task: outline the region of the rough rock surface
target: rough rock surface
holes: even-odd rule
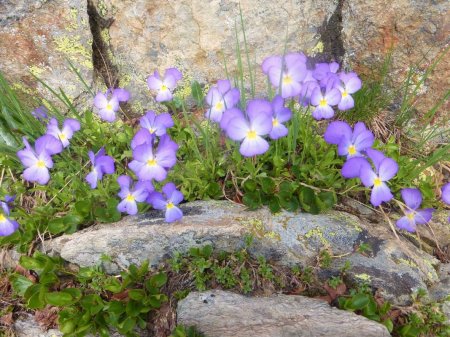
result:
[[[341,36],[346,59],[353,68],[360,72],[370,73],[373,69],[374,64],[382,62],[392,47],[392,71],[396,74],[395,78],[402,79],[410,66],[420,65],[412,79],[413,83],[418,83],[424,73],[424,69],[443,55],[444,49],[449,46],[450,38],[448,33],[450,25],[449,15],[450,9],[450,3],[445,0],[378,0],[374,1],[358,0],[342,0],[342,31]],[[428,80],[421,87],[416,106],[420,111],[424,112],[433,107],[437,100],[444,96],[450,84],[450,59],[447,52]],[[450,106],[450,100],[440,108],[440,120],[448,126],[447,112]]]
[[[74,73],[70,70],[68,60],[80,71],[84,79],[90,84],[92,77],[92,42],[86,6],[86,1],[70,0],[39,1],[17,0],[0,1],[0,69],[17,88],[31,87],[37,89],[39,93],[44,93],[47,98],[51,97],[44,87],[34,79],[33,74],[41,79],[54,89],[62,88],[70,98],[76,98],[83,92],[84,88]]]
[[[438,260],[421,251],[406,239],[396,240],[385,223],[369,224],[350,214],[335,211],[319,215],[300,213],[283,212],[273,215],[266,209],[255,211],[246,211],[244,207],[225,201],[204,201],[184,204],[183,208],[185,215],[182,221],[170,225],[163,222],[160,213],[152,212],[137,216],[130,216],[117,223],[94,226],[70,235],[64,235],[44,244],[44,250],[58,254],[68,261],[83,266],[92,266],[100,263],[102,254],[110,255],[112,263],[105,266],[109,272],[114,273],[132,263],[140,263],[147,258],[154,265],[171,256],[175,251],[186,252],[190,247],[211,244],[218,250],[233,251],[244,246],[244,236],[251,233],[256,239],[251,251],[254,256],[262,255],[273,262],[288,265],[300,264],[304,266],[315,264],[320,251],[327,250],[335,257],[330,268],[322,270],[320,276],[327,278],[338,273],[347,260],[351,263],[351,268],[346,274],[356,281],[360,280],[370,282],[373,286],[380,289],[386,298],[398,304],[407,304],[410,300],[410,294],[419,288],[427,289],[427,285],[437,283],[439,278],[434,267],[438,265]],[[364,243],[370,247],[370,251],[363,253],[358,252],[358,247]]]
[[[14,324],[14,329],[16,337],[59,337],[63,336],[63,333],[56,329],[50,329],[47,331],[43,331],[39,326],[31,315],[23,318],[17,319]]]
[[[129,84],[135,98],[144,103],[144,108],[150,97],[145,80],[155,69],[163,70],[168,67],[177,66],[183,70],[188,89],[193,76],[202,83],[211,83],[225,76],[224,61],[225,57],[231,78],[236,72],[236,47],[235,24],[240,28],[239,2],[245,22],[247,41],[252,63],[260,64],[265,57],[274,54],[282,54],[287,40],[287,50],[313,50],[320,38],[320,31],[336,9],[336,1],[332,0],[298,1],[283,1],[279,2],[265,1],[212,0],[207,2],[200,0],[189,0],[158,2],[127,0],[114,0],[110,1],[96,0],[98,11],[105,18],[114,20],[109,29],[109,41],[114,59],[113,63],[117,64],[120,78],[122,84]],[[265,90],[266,81],[258,82]],[[243,36],[240,40],[243,49]],[[261,79],[259,70],[256,75]],[[246,65],[245,55],[243,61]]]
[[[368,319],[350,312],[331,308],[326,302],[301,296],[289,295],[278,295],[267,297],[247,297],[229,292],[217,290],[199,293],[194,291],[183,300],[178,303],[177,314],[177,323],[189,326],[193,325],[209,337],[251,337],[255,336],[262,337],[306,337],[337,336],[358,337],[362,336],[371,337],[386,337],[390,335],[384,326]]]

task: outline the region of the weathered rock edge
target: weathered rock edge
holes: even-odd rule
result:
[[[185,253],[192,247],[200,247],[209,244],[219,251],[233,252],[245,247],[245,236],[251,234],[256,238],[249,252],[256,257],[261,255],[275,264],[308,266],[315,265],[320,251],[327,250],[334,256],[331,266],[320,270],[319,276],[323,279],[338,275],[347,261],[351,263],[351,269],[345,273],[352,280],[358,282],[365,281],[381,291],[386,299],[398,305],[410,304],[412,293],[420,288],[425,289],[430,285],[438,283],[439,279],[436,269],[440,264],[435,258],[422,251],[406,239],[396,240],[387,225],[367,223],[350,214],[334,211],[325,214],[313,215],[306,213],[281,212],[273,215],[266,208],[255,211],[246,211],[243,206],[224,201],[198,201],[184,204],[182,207],[185,215],[182,221],[172,224],[166,224],[160,213],[155,211],[136,216],[129,216],[116,223],[96,225],[70,235],[64,235],[44,243],[42,248],[47,253],[59,255],[66,260],[81,266],[91,266],[103,264],[108,273],[115,273],[131,264],[139,264],[148,259],[153,267],[172,256],[175,251]],[[364,254],[359,253],[356,248],[364,243],[370,247],[371,251]],[[102,262],[102,255],[110,256],[110,262]]]
[[[362,336],[369,337],[386,337],[390,335],[385,326],[353,313],[330,307],[326,302],[297,295],[276,295],[268,297],[248,297],[233,293],[219,290],[203,292],[192,292],[184,299],[178,303],[177,314],[177,323],[187,326],[194,326],[208,337],[275,337],[306,337],[335,336],[358,337]]]

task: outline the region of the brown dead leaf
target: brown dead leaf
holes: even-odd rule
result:
[[[15,269],[15,273],[16,272],[27,278],[34,283],[38,282],[37,281],[37,277],[32,274],[31,273],[30,271],[26,269],[19,265],[17,265]]]
[[[39,310],[36,310],[34,318],[35,318],[35,320],[39,325],[42,329],[47,330],[51,328],[55,328],[57,325],[56,321],[57,323],[59,308],[55,307],[48,306],[43,309]]]
[[[9,313],[0,317],[0,325],[7,326],[7,327],[12,326],[13,322],[14,323],[13,319],[13,315],[12,312]]]
[[[332,301],[334,301],[337,297],[342,295],[345,294],[345,293],[347,289],[346,285],[343,283],[339,284],[336,288],[336,289],[331,287],[328,283],[325,283],[325,284],[323,287],[327,292]]]
[[[124,300],[128,298],[128,290],[125,290],[119,293],[113,294],[111,298],[113,300]]]

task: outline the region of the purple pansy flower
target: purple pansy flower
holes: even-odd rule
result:
[[[242,141],[240,148],[240,153],[244,156],[248,157],[265,153],[269,149],[269,144],[262,136],[269,134],[272,129],[272,109],[271,105],[268,101],[260,100],[253,100],[248,102],[247,111],[248,120],[242,116],[238,115],[230,120],[227,126],[226,131],[227,135],[232,139],[238,141]]]
[[[338,108],[343,111],[348,110],[354,107],[354,101],[351,95],[361,89],[362,83],[356,73],[351,72],[349,73],[339,73],[339,79],[342,82],[334,86],[341,92],[342,97],[338,105]]]
[[[334,114],[334,109],[331,107],[338,104],[341,98],[341,94],[339,90],[330,86],[326,90],[324,94],[321,88],[315,88],[312,93],[310,98],[311,103],[315,108],[311,115],[317,120],[333,118]]]
[[[154,189],[150,181],[139,181],[134,184],[134,188],[131,187],[133,182],[130,176],[122,175],[118,177],[117,181],[121,189],[117,195],[123,200],[118,204],[117,209],[121,212],[127,213],[131,215],[137,214],[138,209],[137,206],[137,202],[142,202],[146,200],[148,196]]]
[[[360,178],[363,184],[367,187],[372,187],[371,198],[370,200],[373,206],[379,206],[383,202],[387,202],[391,200],[393,196],[386,182],[394,177],[398,170],[398,164],[393,159],[386,157],[379,151],[372,149],[368,149],[365,151],[374,164],[375,170],[373,170],[370,166],[364,165],[360,167]]]
[[[307,69],[307,73],[305,78],[303,81],[302,88],[299,95],[299,103],[304,106],[306,106],[310,104],[310,100],[312,93],[316,88],[320,88],[320,86],[316,79],[312,76],[312,71]]]
[[[302,82],[307,74],[306,61],[306,56],[301,53],[292,53],[282,56],[272,56],[265,59],[262,64],[262,72],[268,76],[271,83],[275,88],[280,88],[280,93],[283,98],[293,97],[299,95],[302,87]]]
[[[226,131],[229,121],[236,117],[245,118],[243,112],[237,108],[236,107],[234,108],[228,109],[224,112],[219,125],[220,125],[220,128],[226,132]]]
[[[272,108],[273,112],[272,119],[272,129],[268,136],[272,139],[277,139],[285,136],[288,134],[288,130],[283,123],[289,121],[291,118],[292,114],[291,110],[285,107],[283,98],[277,94],[272,101]]]
[[[1,213],[0,214],[0,236],[6,236],[10,235],[16,231],[19,227],[19,224],[14,220],[10,219],[5,215]]]
[[[47,126],[47,131],[46,133],[60,140],[64,148],[69,145],[69,141],[72,137],[74,133],[80,129],[80,122],[76,120],[71,118],[67,119],[63,122],[63,127],[60,131],[58,124],[58,121],[53,117],[49,122]]]
[[[166,129],[172,127],[174,123],[170,114],[166,113],[156,115],[154,111],[147,111],[146,115],[140,119],[140,126],[148,130],[151,134],[155,134],[156,136],[160,136],[166,133]]]
[[[13,202],[15,200],[15,196],[5,195],[5,196],[4,200],[0,200],[0,204],[3,211],[5,215],[9,215],[10,213],[10,208],[9,204]]]
[[[108,89],[106,93],[108,97],[109,95],[116,97],[119,102],[127,102],[130,98],[130,94],[126,89],[120,88],[116,88],[112,89]]]
[[[114,167],[114,160],[111,156],[105,155],[105,149],[102,147],[96,155],[90,150],[88,154],[92,165],[92,171],[87,175],[85,179],[90,185],[92,189],[97,188],[97,182],[102,179],[104,174],[110,174],[114,173],[115,168]]]
[[[138,131],[137,131],[131,142],[131,148],[134,149],[138,146],[144,144],[153,144],[154,138],[155,140],[155,135],[151,134],[149,130],[145,128],[142,128]]]
[[[152,75],[147,78],[147,82],[149,89],[157,91],[156,101],[159,102],[170,101],[173,97],[172,93],[176,86],[178,81],[181,80],[182,76],[181,72],[175,68],[170,68],[165,71],[164,77],[161,79],[158,71],[155,71],[153,75]]]
[[[165,185],[162,189],[163,195],[159,192],[154,192],[149,195],[147,202],[151,204],[154,209],[165,210],[165,221],[169,223],[176,221],[182,218],[183,214],[181,210],[177,206],[183,199],[183,194],[177,190],[174,183],[170,182]]]
[[[39,106],[39,107],[32,111],[31,113],[36,119],[41,121],[48,118],[47,112],[48,112],[47,108],[44,106]]]
[[[330,144],[334,144],[338,145],[338,155],[345,155],[349,158],[357,156],[361,156],[363,151],[372,146],[374,142],[374,136],[372,132],[366,128],[365,124],[361,122],[356,123],[353,132],[349,125],[345,122],[339,121],[334,121],[328,125],[327,129],[324,135],[325,141]]]
[[[450,183],[448,183],[444,185],[441,190],[442,191],[442,195],[441,197],[443,202],[447,204],[448,205],[450,205]]]
[[[24,136],[23,141],[26,148],[17,152],[18,157],[26,168],[23,174],[24,179],[30,182],[36,182],[40,184],[46,184],[50,178],[49,170],[48,169],[53,167],[53,162],[51,156],[62,151],[62,143],[54,137],[50,135],[44,135],[36,140],[35,145],[35,149],[32,148]]]
[[[101,92],[98,92],[94,99],[94,104],[97,109],[99,114],[102,119],[109,122],[113,122],[116,118],[116,113],[119,108],[119,101],[118,97],[113,95],[109,98],[108,92],[105,94]]]
[[[330,63],[319,63],[315,65],[315,68],[313,72],[312,71],[312,76],[317,80],[324,86],[328,81],[329,77],[334,77],[339,69],[339,64],[336,62],[332,62]]]
[[[415,188],[406,188],[401,190],[402,198],[408,208],[404,210],[405,215],[396,222],[397,226],[401,229],[405,229],[409,232],[416,232],[416,224],[425,224],[431,220],[432,214],[435,210],[432,208],[422,209],[418,209],[422,202],[422,196],[419,190]]]
[[[154,179],[157,181],[161,181],[165,179],[167,175],[167,170],[174,166],[176,162],[176,150],[173,144],[177,145],[165,136],[161,142],[160,140],[156,153],[154,153],[153,144],[144,144],[136,146],[133,150],[133,156],[134,160],[129,163],[129,168],[137,175],[140,180],[149,180]]]
[[[224,111],[232,108],[239,102],[240,96],[239,90],[236,88],[231,88],[231,84],[229,80],[219,80],[215,86],[211,87],[206,96],[205,101],[209,108],[205,114],[206,118],[218,123],[221,121]]]

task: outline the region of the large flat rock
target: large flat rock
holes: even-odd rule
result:
[[[87,11],[87,2],[75,0],[55,0],[51,1],[41,0],[34,1],[24,0],[11,0],[9,1],[0,1],[0,69],[12,83],[14,87],[25,90],[28,94],[33,95],[35,91],[50,99],[50,93],[32,75],[37,76],[54,89],[58,91],[59,87],[71,98],[75,99],[83,93],[85,89],[74,73],[70,70],[68,60],[78,69],[87,83],[91,83],[93,70],[92,59],[92,39]]]
[[[299,212],[282,212],[272,215],[266,208],[255,211],[248,211],[242,206],[226,201],[200,201],[182,204],[185,215],[181,221],[173,224],[164,223],[161,213],[154,211],[136,216],[129,216],[116,223],[93,226],[70,235],[64,235],[44,243],[43,249],[54,254],[58,254],[68,261],[83,266],[104,265],[108,272],[115,273],[133,263],[138,264],[148,259],[153,266],[172,256],[176,251],[183,253],[194,247],[210,244],[217,250],[232,252],[244,247],[246,235],[251,234],[256,238],[249,252],[256,256],[264,256],[275,264],[308,266],[314,265],[321,251],[326,250],[334,257],[330,267],[321,270],[319,275],[325,279],[333,275],[339,274],[346,261],[350,261],[351,267],[347,275],[356,281],[370,282],[374,288],[379,288],[386,298],[398,304],[409,304],[411,293],[421,288],[425,289],[439,281],[435,268],[439,263],[435,258],[422,251],[405,239],[396,240],[386,223],[373,224],[367,223],[350,214],[334,211],[318,215]],[[363,243],[370,247],[370,251],[364,254],[359,253],[357,249]],[[102,262],[102,255],[110,256],[110,262]]]
[[[330,307],[326,302],[301,296],[288,295],[278,295],[267,297],[247,297],[229,292],[216,290],[199,293],[193,291],[184,299],[178,303],[177,316],[177,323],[187,326],[194,326],[208,337],[276,337],[306,337],[335,336],[358,337],[362,336],[369,337],[389,337],[389,333],[383,325],[353,313]]]

